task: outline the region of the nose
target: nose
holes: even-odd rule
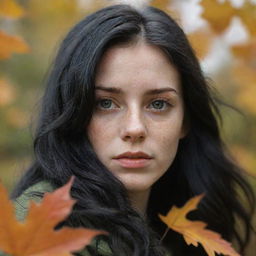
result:
[[[139,142],[141,142],[145,140],[147,133],[146,125],[144,117],[142,115],[139,110],[135,110],[133,111],[128,111],[124,118],[123,122],[122,123],[121,137],[123,141],[128,141],[132,143]]]

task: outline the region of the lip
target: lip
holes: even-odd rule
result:
[[[143,152],[139,151],[140,152],[126,152],[115,157],[113,159],[124,168],[141,168],[145,167],[149,165],[152,158],[152,157],[147,154]]]
[[[136,152],[126,152],[119,155],[113,158],[116,159],[121,159],[125,158],[132,159],[151,159],[153,158],[144,152],[140,151]]]

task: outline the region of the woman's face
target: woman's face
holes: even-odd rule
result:
[[[98,157],[102,162],[125,186],[129,192],[149,191],[151,187],[167,170],[172,163],[176,154],[179,141],[185,134],[183,124],[184,110],[181,87],[178,72],[159,48],[139,42],[132,45],[113,47],[106,51],[97,69],[95,85],[96,89],[96,107],[91,121],[88,128],[89,139]]]

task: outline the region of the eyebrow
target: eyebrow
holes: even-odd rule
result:
[[[167,92],[173,92],[177,94],[178,96],[178,92],[173,88],[169,87],[164,87],[164,88],[148,90],[146,93],[146,95],[150,95],[159,94]],[[108,87],[96,86],[95,90],[100,90],[113,93],[118,94],[122,94],[123,92],[120,88],[112,87]]]

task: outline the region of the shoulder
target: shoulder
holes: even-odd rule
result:
[[[43,196],[43,194],[47,192],[51,192],[55,190],[55,188],[50,182],[46,181],[41,181],[31,186],[27,189],[18,197],[14,200],[14,203],[16,215],[17,219],[21,221],[25,219],[29,206],[29,202],[32,200],[36,202],[40,202]]]
[[[25,218],[27,214],[29,206],[29,202],[32,200],[36,202],[40,202],[44,193],[48,192],[52,192],[55,189],[53,185],[52,186],[50,182],[45,181],[41,181],[41,182],[35,184],[31,186],[23,192],[20,196],[15,199],[14,200],[15,213],[17,218],[19,221],[23,221]],[[8,256],[8,255],[1,251],[0,252],[0,256]]]
[[[19,221],[23,221],[26,217],[28,210],[31,199],[32,200],[38,203],[42,200],[44,193],[48,192],[52,192],[57,188],[54,186],[48,181],[42,181],[40,182],[35,184],[31,186],[27,189],[18,197],[14,200],[15,210],[16,216]],[[106,256],[112,256],[112,253],[110,248],[109,247],[108,243],[103,240],[101,240],[93,239],[90,245],[85,249],[80,252],[79,253],[80,256],[90,256],[93,254],[89,253],[91,247],[92,251],[94,251],[97,247],[97,252],[99,255]],[[0,252],[0,256],[5,255]]]

